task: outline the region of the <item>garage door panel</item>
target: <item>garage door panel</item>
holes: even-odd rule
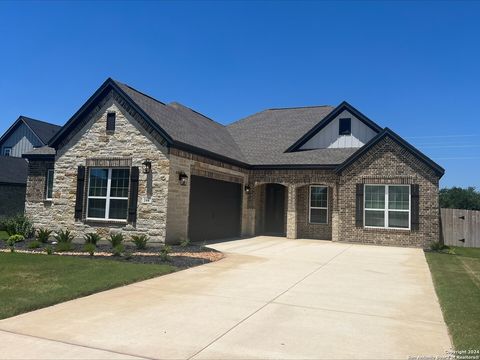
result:
[[[191,181],[189,213],[189,237],[191,241],[203,241],[224,238],[235,237],[240,235],[241,218],[241,184],[234,183],[211,179],[198,176],[192,176]]]

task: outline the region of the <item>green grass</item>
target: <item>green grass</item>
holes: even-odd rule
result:
[[[0,231],[0,240],[7,240],[9,236],[8,235],[6,231]]]
[[[455,350],[480,349],[480,249],[464,248],[451,247],[456,254],[450,254],[439,252],[427,252],[426,256],[432,275],[436,291],[442,308],[443,314],[453,340]]]
[[[63,256],[55,256],[12,253],[0,253],[0,319],[5,318],[90,294],[176,271],[175,267],[167,265],[138,264],[109,260],[93,259]]]

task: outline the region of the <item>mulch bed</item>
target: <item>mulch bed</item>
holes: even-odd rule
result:
[[[223,254],[216,250],[203,246],[192,244],[186,246],[174,245],[170,245],[171,250],[168,261],[163,261],[159,255],[162,247],[156,246],[147,246],[147,248],[142,250],[137,250],[133,244],[125,243],[125,253],[121,256],[113,256],[111,252],[112,248],[109,244],[98,244],[95,253],[93,257],[83,251],[84,244],[72,243],[72,250],[67,252],[54,252],[54,255],[63,256],[76,256],[88,258],[105,259],[135,263],[152,264],[168,264],[180,268],[187,268],[217,261],[223,258]],[[46,254],[45,248],[50,245],[55,249],[55,245],[50,244],[41,244],[41,247],[36,249],[29,249],[28,245],[34,240],[26,240],[15,243],[15,251],[23,253]],[[10,251],[5,241],[0,241],[0,252],[6,252]]]

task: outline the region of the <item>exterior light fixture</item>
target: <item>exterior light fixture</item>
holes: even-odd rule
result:
[[[185,186],[187,185],[188,177],[188,175],[184,172],[180,172],[179,175],[179,181],[180,185]]]
[[[250,185],[245,185],[244,188],[245,193],[248,193],[246,194],[250,193],[251,189]]]
[[[146,175],[147,174],[151,172],[151,161],[147,159],[142,162],[143,167],[143,171]]]

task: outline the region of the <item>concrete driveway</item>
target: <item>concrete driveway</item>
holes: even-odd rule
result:
[[[292,240],[270,237],[258,237],[249,239],[218,243],[211,246],[226,253],[226,258],[221,261],[97,294],[0,321],[0,358],[93,358],[218,359],[351,359],[403,359],[416,355],[442,355],[451,346],[423,252],[417,249],[353,245],[311,240]]]

